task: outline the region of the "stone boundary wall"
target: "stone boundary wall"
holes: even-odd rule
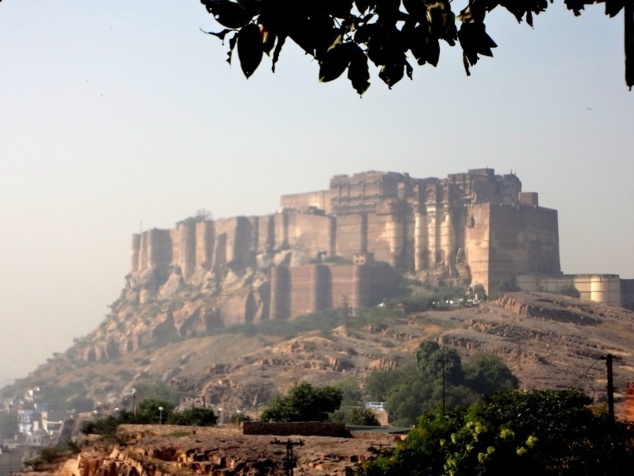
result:
[[[586,300],[619,306],[624,305],[622,293],[623,282],[618,275],[598,274],[580,274],[576,275],[542,276],[544,275],[518,275],[516,278],[516,284],[522,291],[533,292],[543,292],[558,293],[561,287],[571,285],[575,287],[580,293],[580,298]]]
[[[263,422],[242,422],[242,429],[244,435],[266,435],[289,436],[295,435],[298,436],[317,436],[340,437],[352,437],[352,435],[346,428],[344,424],[338,423],[308,422],[269,423]]]

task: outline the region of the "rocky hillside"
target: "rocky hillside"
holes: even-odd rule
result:
[[[244,435],[237,426],[216,427],[212,428],[138,425],[125,425],[119,428],[120,441],[116,446],[96,439],[82,442],[85,446],[78,455],[62,457],[58,460],[46,465],[39,465],[36,472],[26,473],[41,476],[45,474],[63,476],[134,475],[196,475],[229,476],[281,475],[285,474],[284,463],[287,455],[286,444],[290,438],[271,435]],[[293,448],[293,455],[296,460],[295,473],[308,476],[343,475],[360,463],[373,457],[379,450],[394,446],[401,436],[382,433],[353,432],[347,437],[309,436],[293,437],[289,440],[297,444]]]
[[[113,314],[97,330],[63,354],[59,354],[18,384],[21,388],[34,384],[77,389],[78,393],[112,406],[119,406],[124,395],[143,382],[160,380],[170,384],[187,395],[228,412],[239,410],[256,413],[274,396],[301,380],[320,385],[351,379],[361,383],[372,370],[393,368],[410,359],[422,339],[431,338],[457,348],[464,357],[483,351],[499,355],[519,378],[522,387],[542,389],[579,387],[600,401],[605,399],[605,364],[599,360],[609,352],[617,357],[614,371],[618,402],[622,402],[625,383],[634,380],[634,313],[623,309],[551,294],[510,293],[497,300],[469,308],[458,307],[408,314],[397,308],[377,308],[363,315],[350,318],[347,327],[341,315],[334,313],[310,316],[296,321],[241,328],[242,332],[227,332],[208,335],[174,335],[160,330],[188,320],[185,316],[201,312],[195,300],[183,303],[168,327],[163,309],[151,303],[123,320],[119,314]],[[122,335],[138,335],[139,345],[112,356],[105,354],[100,359],[86,358],[86,349],[107,349],[108,336],[123,325]]]

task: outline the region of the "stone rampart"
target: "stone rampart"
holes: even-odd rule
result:
[[[330,211],[330,195],[328,190],[323,190],[321,191],[303,193],[282,195],[280,199],[280,203],[283,208],[291,208],[299,210],[307,210],[313,208],[323,210],[328,214]]]
[[[628,280],[621,280],[618,275],[594,274],[567,274],[558,276],[530,275],[518,275],[516,278],[516,284],[522,291],[537,292],[560,293],[563,287],[572,286],[578,290],[581,299],[619,306],[627,305],[627,294],[623,294],[622,290]]]
[[[199,222],[184,221],[172,230],[153,229],[132,237],[131,268],[133,274],[159,268],[180,267],[183,280],[201,282],[206,271],[218,274],[227,266],[237,269],[252,268],[267,273],[272,265],[296,268],[336,257],[351,261],[359,254],[373,254],[376,261],[387,263],[399,271],[412,271],[426,276],[444,270],[445,276],[457,276],[455,266],[459,263],[473,282],[482,283],[486,289],[519,274],[560,274],[557,212],[537,206],[538,194],[521,191],[521,183],[515,175],[496,175],[493,169],[485,168],[452,175],[445,179],[430,178],[418,179],[399,173],[369,172],[332,178],[329,190],[282,196],[280,212],[263,216],[221,218]],[[271,283],[271,313],[278,315],[293,315],[304,310],[321,308],[339,301],[334,290],[328,298],[326,291],[314,291],[310,275],[312,271],[293,271],[288,277],[294,289],[303,295],[294,297],[288,305],[278,301],[284,280]],[[341,281],[344,273],[330,273],[330,280]],[[350,284],[349,296],[364,294]],[[330,284],[323,289],[334,289],[336,285]]]

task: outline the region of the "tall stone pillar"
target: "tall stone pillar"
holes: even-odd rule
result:
[[[139,271],[139,259],[141,240],[141,234],[132,234],[131,253],[131,273],[135,273]]]
[[[147,267],[152,268],[157,266],[161,263],[162,259],[162,255],[160,230],[156,229],[152,229],[147,231],[148,237]]]
[[[181,268],[183,277],[186,281],[192,275],[195,269],[196,257],[196,224],[187,222],[178,224],[179,257],[179,265]]]
[[[146,232],[141,233],[140,238],[139,252],[138,265],[138,271],[143,271],[148,268],[148,259],[149,237],[149,231],[144,231]]]
[[[454,264],[455,232],[453,222],[453,218],[451,210],[447,209],[443,215],[443,220],[440,225],[440,235],[441,247],[443,258],[443,265],[448,266]]]
[[[438,224],[438,215],[435,206],[431,206],[431,210],[428,208],[426,224],[428,241],[428,266],[433,267],[437,262],[437,258],[439,246],[439,236],[440,234],[437,226]]]
[[[415,271],[420,271],[428,268],[428,240],[427,219],[427,215],[419,212],[415,214],[414,235],[414,249]]]
[[[322,265],[317,264],[312,265],[311,274],[311,295],[310,312],[316,312],[321,310],[330,308],[330,286],[328,272],[328,267]]]
[[[212,266],[214,239],[214,224],[210,221],[204,221],[196,223],[196,232],[195,243],[196,249],[195,266],[200,266],[204,264],[208,267]]]
[[[337,222],[335,216],[331,216],[329,219],[329,243],[328,256],[333,258],[336,254],[337,244]]]
[[[401,258],[403,254],[405,236],[404,235],[404,221],[399,219],[398,215],[391,215],[390,219],[386,224],[387,231],[391,255],[391,265],[397,269],[401,267]]]
[[[270,315],[272,319],[288,319],[290,316],[290,296],[291,290],[290,273],[287,267],[283,267],[273,266],[271,269],[271,286],[270,309]]]
[[[353,268],[352,286],[353,290],[350,302],[354,313],[357,314],[359,309],[366,307],[369,300],[367,295],[368,291],[368,288],[365,276],[366,267],[362,265],[354,265]]]

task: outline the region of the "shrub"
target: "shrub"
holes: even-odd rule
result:
[[[285,422],[318,421],[322,422],[328,420],[328,413],[332,413],[340,407],[343,396],[342,390],[335,387],[327,386],[319,388],[304,382],[291,388],[286,396],[276,397],[268,408],[261,414],[261,421]]]
[[[565,286],[561,286],[558,290],[558,294],[559,294],[575,298],[580,298],[581,295],[578,289],[573,285],[563,285]]]

